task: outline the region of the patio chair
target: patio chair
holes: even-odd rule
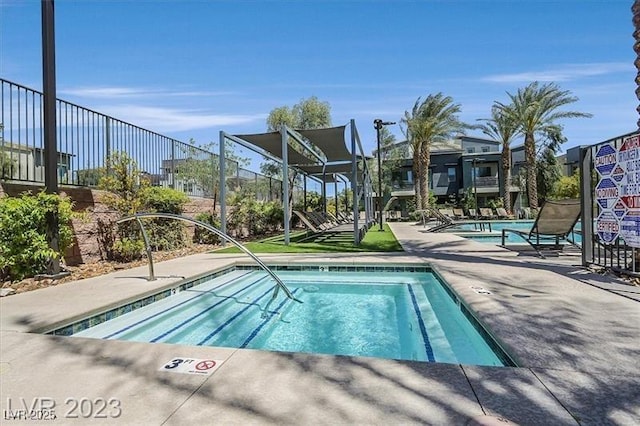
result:
[[[480,218],[480,216],[474,208],[470,208],[468,209],[469,215],[469,217],[475,219]]]
[[[311,232],[316,233],[321,233],[325,230],[319,228],[315,225],[314,221],[310,220],[304,212],[293,210],[292,213],[300,219],[300,220]]]
[[[464,210],[460,208],[456,208],[458,209],[453,209],[453,212],[456,219],[461,220],[468,219],[468,215],[467,217],[464,213]]]
[[[456,219],[454,212],[452,209],[439,209],[439,212],[443,215],[453,220],[454,219]]]
[[[492,220],[490,219],[495,219],[498,217],[492,212],[494,211],[490,208],[479,208],[481,220],[482,219],[487,219]]]
[[[339,224],[331,222],[322,212],[312,211],[305,211],[307,212],[302,212],[318,229],[328,230],[337,226]]]
[[[512,214],[509,214],[506,210],[505,208],[496,208],[496,212],[499,219],[513,219],[516,217]]]
[[[576,199],[565,199],[563,200],[549,200],[544,203],[540,209],[531,229],[527,231],[506,228],[502,230],[501,246],[505,246],[506,233],[509,232],[519,235],[534,249],[541,258],[546,258],[541,252],[541,249],[550,248],[561,250],[562,248],[560,241],[562,239],[575,246],[575,242],[569,240],[568,238],[577,222],[580,218],[581,212],[580,200]]]

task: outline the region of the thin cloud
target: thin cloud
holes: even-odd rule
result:
[[[632,70],[632,65],[627,63],[589,63],[585,64],[568,64],[560,66],[556,68],[538,71],[531,71],[519,73],[490,75],[481,79],[483,81],[498,83],[516,83],[536,81],[545,82],[555,82],[576,80],[582,78],[624,72],[628,72]]]
[[[64,89],[59,91],[60,95],[70,96],[75,96],[87,98],[116,98],[148,95],[150,92],[146,90],[122,87],[83,87],[79,88]]]
[[[60,90],[59,93],[65,96],[73,96],[85,98],[100,99],[133,98],[131,97],[190,97],[223,96],[236,94],[235,92],[225,91],[199,91],[195,90],[183,91],[171,91],[159,89],[120,87],[79,87]]]
[[[156,132],[175,132],[209,128],[217,128],[266,120],[267,114],[242,115],[226,114],[214,114],[205,112],[201,110],[190,110],[132,105],[121,105],[117,106],[105,106],[98,109],[119,119]]]

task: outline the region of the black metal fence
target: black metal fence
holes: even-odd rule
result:
[[[188,144],[63,100],[57,99],[57,162],[58,180],[61,185],[96,187],[101,177],[108,172],[107,156],[116,152],[124,152],[135,161],[142,174],[155,186],[171,187],[192,196],[213,198],[217,192],[219,163],[217,155],[207,149]],[[43,93],[0,78],[0,179],[27,182],[44,183],[44,168]],[[227,158],[226,170],[228,190],[246,189],[252,191],[259,200],[281,200],[282,181],[241,168],[237,162]]]
[[[626,184],[634,179],[635,171],[628,164],[628,159],[618,155],[621,151],[625,151],[627,147],[623,148],[623,144],[638,133],[631,133],[581,149],[581,168],[582,230],[582,250],[583,264],[599,266],[629,275],[636,275],[640,273],[636,256],[640,256],[640,248],[633,247],[629,244],[638,245],[633,241],[640,240],[640,227],[636,226],[636,217],[640,219],[640,205],[634,205],[640,198],[633,198],[635,190]]]

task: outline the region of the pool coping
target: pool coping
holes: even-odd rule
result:
[[[426,262],[393,262],[383,266],[364,262],[342,263],[333,263],[329,265],[319,262],[312,263],[307,261],[293,263],[269,262],[266,266],[274,272],[283,271],[334,272],[399,272],[422,273],[429,272],[433,273],[440,286],[472,326],[482,337],[498,358],[508,367],[517,367],[512,355],[508,353],[500,342],[481,321],[473,311],[447,282],[437,268]],[[208,272],[185,278],[179,282],[160,289],[133,301],[127,300],[114,305],[96,308],[86,316],[79,319],[62,320],[63,325],[57,324],[54,328],[42,326],[38,333],[43,334],[69,337],[95,326],[125,314],[153,304],[174,294],[197,286],[208,280],[239,270],[262,270],[258,264],[244,260],[237,260],[231,264]]]
[[[156,264],[158,282],[145,281],[146,267],[113,273],[106,280],[86,280],[0,299],[0,379],[3,391],[1,406],[6,409],[6,396],[25,398],[50,395],[61,401],[73,395],[122,397],[127,409],[121,418],[106,423],[129,424],[165,424],[205,423],[214,416],[220,424],[345,423],[375,424],[404,423],[465,424],[469,419],[485,415],[500,416],[521,424],[637,424],[640,420],[640,390],[639,355],[637,303],[591,286],[600,283],[598,275],[587,275],[564,258],[541,260],[454,236],[422,233],[420,226],[394,223],[390,226],[407,252],[394,254],[325,255],[264,255],[268,262],[284,258],[283,263],[325,260],[329,262],[426,262],[432,265],[489,328],[518,354],[520,368],[498,368],[294,354],[110,341],[29,334],[38,326],[115,299],[121,300],[178,282],[180,273],[197,274],[201,263],[219,268],[238,259],[239,255],[195,255],[177,262],[169,261]],[[168,376],[157,370],[171,354],[223,360],[222,366],[208,378]],[[492,295],[475,293],[473,286],[484,286]],[[532,294],[530,298],[513,298],[514,292]],[[544,325],[550,322],[556,326],[552,334]],[[567,333],[576,331],[572,341]]]

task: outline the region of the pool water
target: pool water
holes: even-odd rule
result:
[[[282,292],[272,301],[274,281],[261,270],[236,270],[180,292],[174,295],[77,333],[73,336],[140,341],[260,349],[264,350],[362,356],[423,361],[505,366],[504,356],[495,353],[491,345],[472,323],[432,272],[339,272],[277,271],[279,276],[302,304],[287,299]]]
[[[531,229],[534,222],[533,220],[523,220],[501,221],[495,221],[483,221],[482,223],[491,225],[491,230],[494,232],[500,232],[504,228],[508,228],[520,230],[524,230],[523,231]],[[461,223],[447,229],[447,231],[452,232],[471,231],[475,231],[479,230],[479,225],[481,222],[476,223]]]
[[[485,232],[480,231],[479,224],[468,223],[460,224],[447,229],[448,232],[456,233],[465,238],[484,243],[499,245],[503,242],[501,238],[502,229],[508,228],[523,231],[528,231],[533,227],[534,220],[514,220],[512,221],[485,221]],[[505,243],[510,244],[526,243],[526,241],[519,235],[507,232],[506,234]],[[569,236],[577,243],[581,243],[581,234],[575,233]],[[574,230],[579,231],[581,227],[580,221],[575,225]],[[491,226],[491,232],[488,232],[486,224],[490,222]],[[562,239],[559,243],[563,244]]]

